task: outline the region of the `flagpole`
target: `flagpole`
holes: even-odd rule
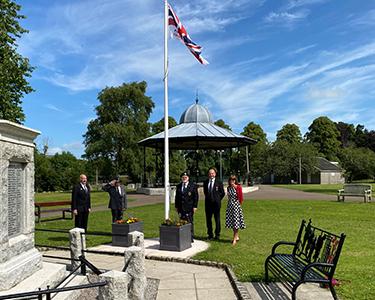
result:
[[[169,177],[169,150],[168,119],[168,60],[168,1],[164,0],[164,159],[165,163],[164,167],[164,171],[165,201],[165,219],[169,219],[169,194],[170,190]]]

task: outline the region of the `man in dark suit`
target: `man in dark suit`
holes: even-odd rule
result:
[[[175,202],[175,207],[181,219],[188,221],[191,225],[191,230],[192,240],[193,242],[194,232],[193,216],[197,209],[199,197],[198,192],[197,185],[189,181],[189,176],[187,172],[181,173],[181,182],[177,185],[176,189]]]
[[[79,183],[73,187],[71,199],[72,201],[72,211],[75,217],[75,227],[82,228],[87,232],[88,217],[91,210],[90,187],[87,182],[87,178],[85,174],[81,174]]]
[[[212,216],[214,216],[215,222],[215,239],[219,239],[220,237],[221,226],[220,221],[220,215],[221,201],[225,195],[223,184],[220,180],[216,179],[216,173],[217,173],[215,168],[211,168],[208,173],[208,179],[204,183],[205,205],[206,220],[208,239],[212,239],[214,237],[213,235],[212,220]]]
[[[121,183],[119,179],[119,177],[115,177],[111,182],[103,186],[102,189],[108,193],[110,197],[109,202],[108,208],[110,208],[112,213],[112,223],[113,223],[118,220],[121,220],[123,216],[123,210],[128,208],[127,207],[127,197],[126,193],[125,188]]]

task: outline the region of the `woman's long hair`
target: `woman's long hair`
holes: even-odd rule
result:
[[[239,183],[236,176],[235,175],[231,175],[228,180],[228,185],[230,186],[231,185],[231,181],[234,180],[234,182],[237,186]]]

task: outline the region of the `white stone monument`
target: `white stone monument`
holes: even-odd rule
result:
[[[34,245],[34,150],[35,146],[33,141],[41,133],[32,129],[4,120],[0,120],[0,173],[1,177],[0,190],[0,291],[9,289],[33,274],[37,271],[42,268],[42,256]]]

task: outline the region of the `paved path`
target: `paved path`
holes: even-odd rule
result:
[[[276,187],[269,185],[260,185],[259,190],[247,194],[244,196],[251,199],[264,200],[266,199],[269,200],[322,200],[337,201],[337,195],[332,195],[320,193],[314,193],[306,192],[295,190],[284,188]]]
[[[237,299],[229,280],[224,270],[212,267],[174,262],[168,262],[152,260],[145,260],[146,273],[146,277],[159,280],[156,300],[167,300],[171,299],[188,300],[204,300],[208,299],[223,300],[233,300]],[[99,269],[108,269],[121,271],[124,265],[124,257],[109,255],[102,255],[87,253],[85,257]],[[66,251],[49,251],[44,254],[68,257],[69,253]],[[61,262],[54,259],[46,258],[44,260],[50,262]]]

